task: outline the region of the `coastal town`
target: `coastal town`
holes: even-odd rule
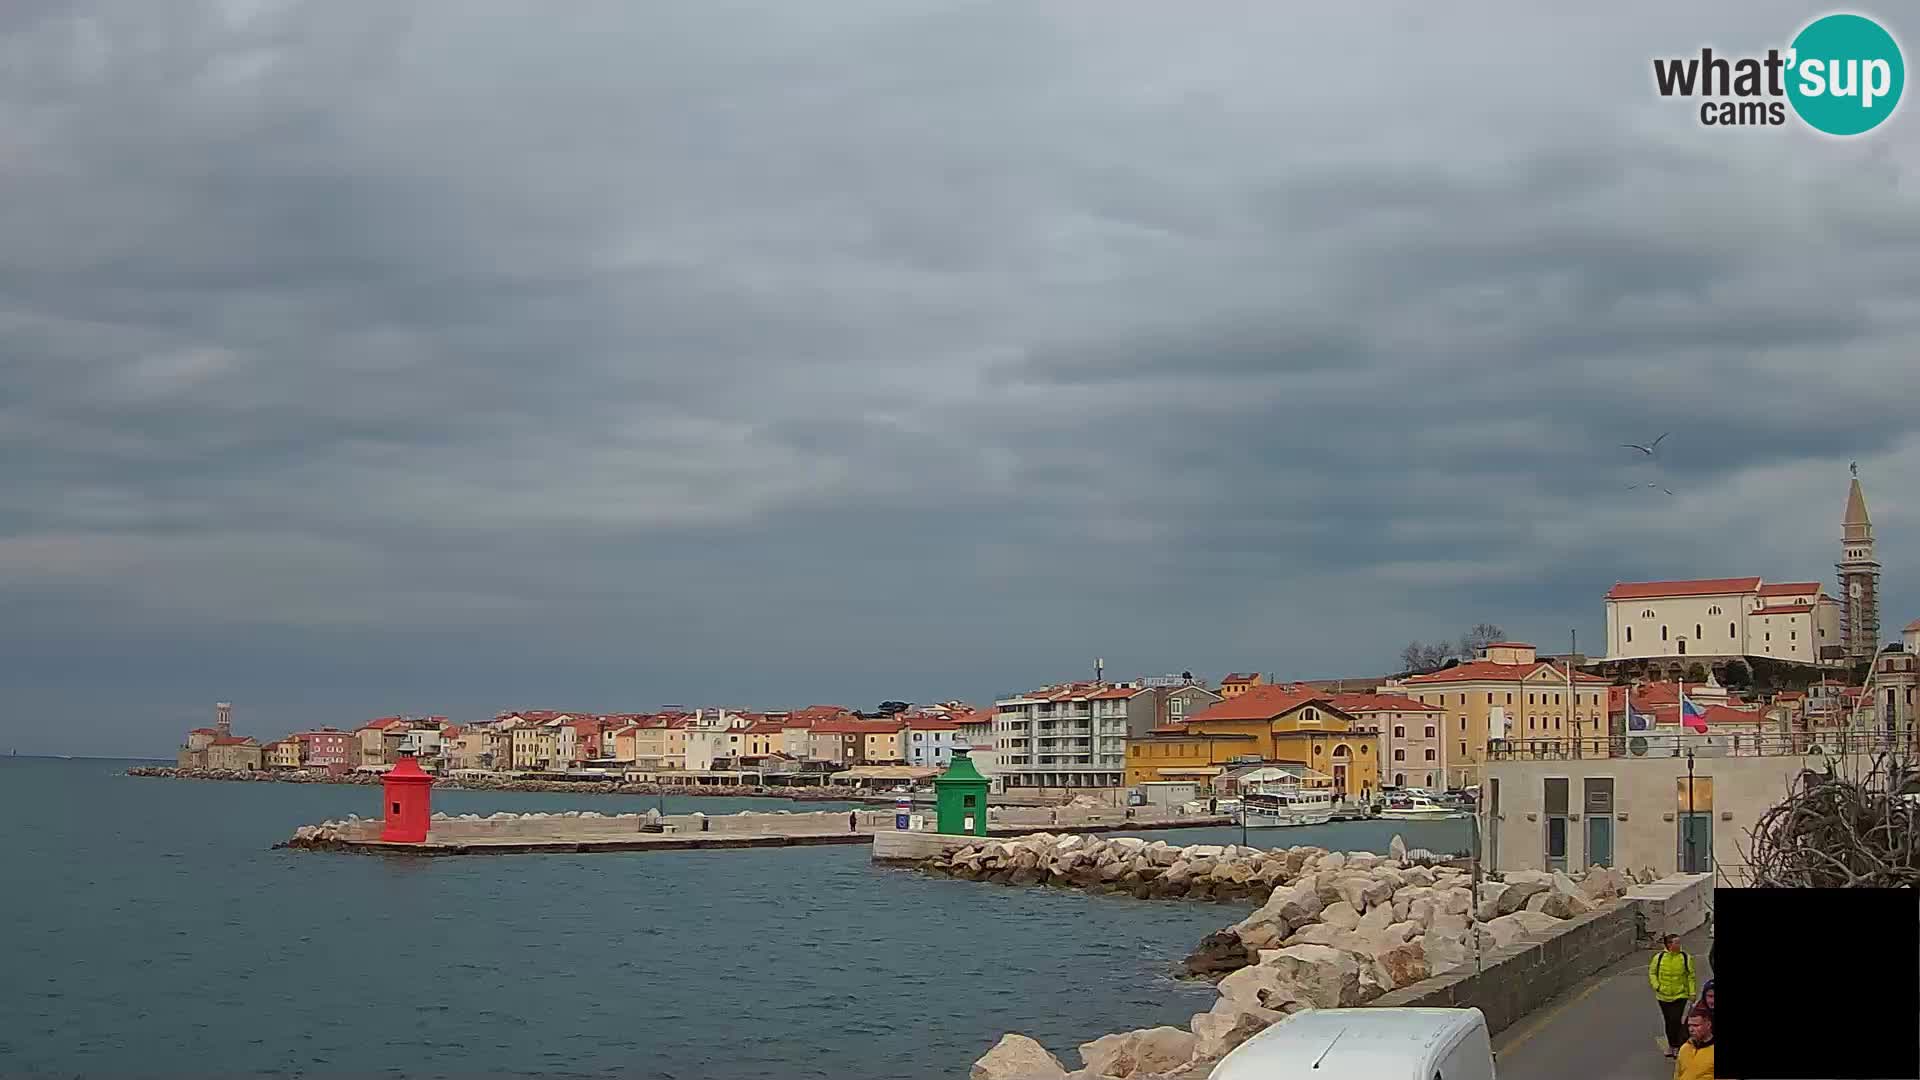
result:
[[[652,785],[691,793],[921,791],[963,751],[1002,802],[1203,806],[1212,813],[1256,784],[1310,791],[1363,816],[1389,802],[1407,813],[1457,816],[1486,802],[1488,855],[1525,865],[1605,866],[1630,855],[1635,865],[1738,873],[1737,833],[1779,795],[1764,759],[1839,753],[1871,732],[1912,732],[1920,619],[1881,648],[1873,528],[1858,477],[1849,483],[1843,516],[1838,598],[1819,582],[1748,577],[1616,583],[1599,599],[1607,625],[1604,655],[1551,654],[1480,624],[1456,644],[1407,646],[1408,669],[1371,679],[1287,680],[1245,671],[1211,681],[1190,672],[1114,680],[1096,660],[1093,679],[1062,681],[985,704],[886,702],[867,712],[839,704],[768,710],[671,706],[639,714],[523,708],[464,723],[441,716],[387,716],[350,727],[304,730],[264,742],[234,731],[231,705],[217,705],[215,724],[190,731],[175,763],[178,775],[262,778],[277,776],[370,781],[406,757],[444,781]],[[1545,830],[1499,829],[1509,810],[1545,824]]]

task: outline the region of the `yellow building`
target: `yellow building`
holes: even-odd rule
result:
[[[1526,746],[1532,752],[1563,750],[1571,757],[1575,739],[1580,741],[1579,756],[1606,756],[1608,680],[1575,670],[1570,681],[1567,667],[1538,659],[1533,645],[1504,641],[1487,646],[1475,660],[1436,672],[1406,678],[1397,690],[1414,699],[1442,710],[1438,748],[1440,769],[1450,789],[1478,785],[1490,739]]]
[[[1298,763],[1331,778],[1331,785],[1340,797],[1362,798],[1379,789],[1379,740],[1372,726],[1331,704],[1328,695],[1307,687],[1259,685],[1189,716],[1182,722],[1154,729],[1145,737],[1129,742],[1125,782],[1132,786],[1143,782],[1189,780],[1208,785],[1236,762]]]
[[[747,756],[764,756],[784,751],[785,742],[782,725],[777,722],[759,722],[741,732],[744,738],[743,753]]]
[[[298,739],[288,738],[268,744],[262,748],[264,764],[272,768],[298,769],[302,763],[301,755],[302,745]]]
[[[888,731],[869,731],[863,733],[863,760],[867,763],[876,764],[898,762],[904,760],[900,750],[899,729]]]
[[[657,722],[658,726],[642,725],[634,733],[634,763],[639,767],[672,771],[686,769],[687,733],[683,720],[681,726],[671,726],[673,721]]]
[[[1265,685],[1264,676],[1260,673],[1231,673],[1223,679],[1219,693],[1224,698],[1231,699],[1237,697],[1258,686]]]

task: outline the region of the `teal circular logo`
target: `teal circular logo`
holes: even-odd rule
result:
[[[1832,14],[1816,20],[1801,30],[1791,43],[1787,95],[1796,113],[1810,126],[1829,135],[1850,136],[1867,132],[1885,121],[1897,107],[1904,85],[1904,63],[1898,44],[1887,30],[1871,19],[1855,14]]]

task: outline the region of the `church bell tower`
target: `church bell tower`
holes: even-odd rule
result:
[[[1880,630],[1877,591],[1881,567],[1875,556],[1872,526],[1857,473],[1857,463],[1849,467],[1852,475],[1843,521],[1842,558],[1836,565],[1841,593],[1841,645],[1848,663],[1870,661],[1878,651]]]

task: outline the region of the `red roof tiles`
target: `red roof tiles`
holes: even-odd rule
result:
[[[1759,577],[1616,583],[1605,596],[1610,600],[1665,598],[1754,592],[1762,584]]]
[[[1762,584],[1758,590],[1759,595],[1764,596],[1818,594],[1823,587],[1817,582],[1807,582],[1805,583],[1774,583]]]
[[[1327,700],[1337,709],[1356,714],[1387,711],[1426,712],[1443,712],[1440,708],[1402,695],[1375,693],[1348,693],[1330,695]]]
[[[1503,664],[1485,660],[1476,660],[1424,675],[1410,676],[1406,681],[1411,684],[1429,685],[1473,681],[1518,681],[1530,676],[1543,667],[1552,669],[1560,679],[1565,679],[1565,668],[1548,661],[1519,664]],[[1608,679],[1577,671],[1572,675],[1576,685],[1608,683]]]
[[[1328,696],[1316,690],[1292,685],[1263,685],[1251,687],[1238,696],[1220,701],[1186,717],[1186,722],[1233,720],[1264,720],[1279,716],[1309,702],[1318,701],[1328,705]]]

